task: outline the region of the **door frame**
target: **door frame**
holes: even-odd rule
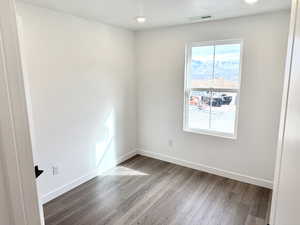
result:
[[[14,0],[0,0],[0,100],[1,104],[0,111],[0,158],[5,176],[5,183],[7,192],[8,206],[12,225],[41,225],[41,221],[35,177],[34,176],[32,150],[30,135],[23,77],[17,28],[15,4]],[[277,156],[271,214],[271,224],[275,224],[278,187],[280,177],[280,173],[282,150],[282,144],[284,136],[286,112],[288,97],[289,84],[295,34],[294,34],[299,0],[292,0],[292,8],[290,30],[289,42],[282,102],[282,109],[278,143]]]
[[[297,20],[299,17],[299,10],[300,12],[299,6],[300,0],[292,0],[292,4],[290,22],[288,42],[285,73],[284,82],[283,92],[282,97],[282,103],[281,110],[280,123],[278,135],[277,153],[276,160],[273,187],[272,200],[270,218],[270,224],[272,225],[276,224],[276,215],[278,195],[280,179],[281,164],[282,160],[283,152],[283,147],[285,134],[285,130],[287,111],[289,93],[290,85],[290,81],[292,69],[293,56],[294,52],[295,35]]]
[[[13,0],[1,0],[0,3],[0,100],[1,104],[0,111],[0,159],[3,166],[4,182],[8,202],[7,206],[8,208],[11,225],[41,225],[41,221],[36,184],[33,165],[32,150],[26,103],[24,84],[21,61],[17,27],[15,1]]]

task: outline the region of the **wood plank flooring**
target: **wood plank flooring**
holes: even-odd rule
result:
[[[270,201],[270,190],[263,188],[206,173],[142,156],[136,156],[101,176],[97,177],[44,205],[45,221],[47,225],[267,225],[266,218],[268,214],[268,205]]]

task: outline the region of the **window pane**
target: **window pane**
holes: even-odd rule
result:
[[[212,130],[225,133],[229,133],[234,134],[235,126],[236,105],[237,103],[237,93],[221,92],[213,92],[212,97],[211,123],[211,130]]]
[[[213,68],[214,50],[214,46],[201,46],[197,47],[193,47],[191,50],[192,52],[190,73],[189,82],[189,87],[192,88],[203,88],[212,87],[213,75]]]
[[[191,94],[186,96],[185,117],[185,127],[198,132],[212,133],[210,134],[224,133],[224,137],[228,135],[228,137],[235,134],[237,106],[240,86],[241,50],[242,47],[241,42],[229,40],[228,42],[223,41],[222,43],[217,41],[213,44],[205,45],[205,43],[199,43],[198,47],[195,44],[187,49],[187,67],[185,91]]]
[[[215,49],[214,78],[214,88],[237,89],[239,88],[239,84],[240,62],[240,44],[229,44],[225,45],[216,45]]]
[[[189,122],[188,120],[189,128],[192,129],[202,129],[207,130],[209,129],[210,111],[210,100],[211,92],[203,91],[192,91],[189,98],[189,103],[188,110],[189,116],[188,114]]]

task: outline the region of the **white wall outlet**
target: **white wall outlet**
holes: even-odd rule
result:
[[[169,139],[168,142],[169,147],[173,147],[173,140],[171,139]]]
[[[59,168],[57,166],[53,166],[52,168],[52,172],[53,176],[60,174],[59,173]]]

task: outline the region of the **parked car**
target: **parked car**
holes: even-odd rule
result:
[[[226,94],[222,94],[222,104],[227,105],[229,105],[232,101],[232,96],[227,96]]]
[[[220,95],[222,96],[212,96],[214,97],[206,96],[202,96],[202,101],[207,103],[209,106],[210,104],[214,107],[221,107],[223,105],[229,105],[232,101],[232,96],[228,96],[225,94]]]
[[[214,97],[206,96],[202,96],[202,101],[204,102],[208,105],[212,105],[214,107],[218,107],[222,106],[223,102],[222,98],[220,97]]]
[[[201,107],[213,105],[211,106],[215,107],[220,107],[223,105],[230,105],[230,104],[232,101],[233,97],[226,94],[216,94],[215,96],[211,97],[210,95],[200,96],[190,96],[190,100],[189,104],[192,105]]]

